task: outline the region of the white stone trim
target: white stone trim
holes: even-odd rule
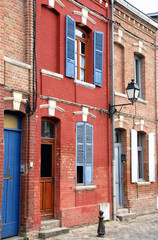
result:
[[[92,11],[88,9],[88,12],[92,15],[101,20],[105,22],[107,22],[107,19],[104,18],[100,16]],[[80,4],[73,0],[67,0],[72,3],[78,7],[82,9],[83,7],[84,6]]]
[[[86,8],[82,8],[82,12],[77,11],[73,11],[73,14],[78,15],[82,17],[82,24],[85,25],[86,25],[88,19],[92,24],[94,24],[95,26],[96,23],[92,18],[88,16],[88,9]]]
[[[46,104],[40,105],[40,109],[47,108],[48,108],[49,114],[49,116],[55,116],[55,110],[57,110],[61,112],[65,112],[65,110],[60,107],[56,106],[56,101],[52,100],[50,100],[49,99],[48,104]]]
[[[96,188],[96,186],[94,185],[89,185],[85,186],[75,186],[75,191],[86,191],[95,190]]]
[[[144,104],[148,104],[148,101],[144,100],[140,98],[138,98],[137,102],[143,103]]]
[[[41,71],[42,75],[43,75],[54,78],[59,80],[63,79],[63,75],[61,74],[50,71],[49,70],[41,69]]]
[[[18,110],[19,112],[21,102],[25,104],[27,103],[27,100],[26,99],[22,99],[22,93],[17,91],[13,91],[13,96],[11,97],[6,97],[5,96],[4,101],[13,101],[13,108],[14,110]]]
[[[64,8],[66,6],[59,0],[49,0],[49,6],[50,8],[54,8],[54,5],[56,1],[60,6]]]
[[[137,185],[140,186],[150,185],[152,183],[148,182],[144,181],[145,182],[141,181],[143,182],[137,182]]]
[[[31,65],[25,63],[11,58],[4,56],[4,61],[13,65],[26,69],[29,69],[27,70],[31,69]]]
[[[94,90],[96,86],[93,84],[81,81],[82,80],[76,80],[75,78],[74,83],[74,84],[88,88],[93,90],[93,88]]]
[[[125,94],[118,92],[114,92],[114,95],[117,96],[125,98],[127,98],[127,94]]]
[[[89,116],[93,118],[94,119],[97,117],[88,111],[90,110],[86,107],[82,107],[82,111],[79,111],[72,113],[76,115],[81,115],[82,113],[82,121],[87,122],[87,117]]]

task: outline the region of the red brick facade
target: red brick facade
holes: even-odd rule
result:
[[[86,2],[81,0],[80,2],[64,0],[60,2],[44,0],[40,1],[13,1],[2,0],[0,3],[0,23],[1,27],[0,36],[0,104],[1,108],[0,121],[1,143],[0,166],[0,210],[2,205],[3,176],[4,154],[4,142],[3,131],[5,122],[3,113],[12,115],[13,112],[22,121],[21,142],[21,151],[20,196],[20,206],[18,234],[25,234],[30,237],[37,235],[42,219],[49,218],[49,214],[42,215],[41,209],[43,205],[41,194],[43,190],[41,174],[41,152],[42,144],[47,147],[53,143],[52,154],[54,160],[53,197],[53,218],[59,219],[62,226],[71,226],[97,222],[99,213],[100,205],[107,206],[108,215],[107,218],[111,218],[112,212],[112,177],[111,154],[111,138],[110,121],[108,113],[108,105],[110,97],[110,87],[109,83],[110,69],[110,20],[110,4],[106,1],[91,0]],[[71,78],[65,76],[65,45],[66,23],[66,14],[73,18],[77,25],[87,33],[88,39],[87,70],[87,83],[76,82]],[[78,186],[76,183],[76,122],[89,123],[93,128],[93,173],[91,185]],[[103,59],[102,86],[98,87],[93,84],[94,31],[98,31],[103,33]],[[55,138],[46,144],[44,139],[41,138],[41,121],[45,119],[54,124],[55,128]],[[34,52],[34,41],[36,41],[36,63]],[[33,19],[33,8],[36,8],[36,18]],[[36,64],[37,62],[37,84],[38,88],[36,89]],[[27,100],[30,100],[31,111],[29,110]],[[51,188],[49,184],[46,191],[50,191]],[[37,109],[36,106],[36,96],[37,98]],[[3,227],[0,220],[0,226]]]
[[[110,122],[108,114],[109,90],[109,50],[110,22],[100,15],[110,17],[110,5],[105,5],[105,0],[101,3],[97,1],[81,1],[78,3],[75,1],[62,1],[63,5],[55,2],[54,6],[51,6],[51,1],[38,1],[37,10],[37,66],[39,97],[39,118],[48,117],[57,123],[56,148],[56,161],[55,166],[56,170],[55,177],[55,210],[54,217],[61,220],[62,226],[68,226],[81,225],[87,223],[93,223],[98,221],[99,203],[110,203],[110,216],[112,212],[112,192],[111,183],[112,179],[110,135]],[[74,80],[65,76],[65,48],[66,14],[75,20],[77,25],[83,25],[85,30],[89,33],[88,38],[88,67],[88,89],[84,84],[80,85],[75,84]],[[95,119],[88,115],[86,122],[90,123],[93,127],[93,186],[76,186],[76,123],[83,121],[82,107],[87,107],[89,113],[95,115]],[[95,87],[95,89],[90,89],[93,85],[93,37],[94,31],[100,31],[104,33],[103,80],[102,87]],[[63,108],[63,113],[57,108],[51,117],[50,112],[50,101],[54,101],[57,107]],[[84,3],[89,11],[85,26],[84,27],[82,13],[84,9]],[[41,139],[39,135],[36,139]],[[40,159],[40,155],[36,157]],[[46,73],[45,70],[50,71]]]
[[[125,89],[130,81],[135,78],[136,71],[134,63],[134,54],[141,59],[141,96],[133,106],[124,106],[119,113],[115,115],[115,129],[119,130],[122,134],[122,153],[126,154],[126,162],[121,164],[123,169],[122,176],[123,177],[122,184],[123,189],[122,194],[123,201],[121,207],[125,207],[130,209],[134,212],[140,213],[145,212],[145,213],[153,211],[157,208],[157,159],[156,148],[157,120],[157,111],[156,104],[157,94],[155,89],[156,83],[156,71],[155,60],[156,48],[155,49],[157,29],[156,23],[150,19],[143,13],[139,12],[139,17],[135,8],[122,1],[118,4],[116,0],[115,6],[114,19],[115,20],[114,27],[114,77],[115,81],[114,84],[115,104],[127,103],[127,97],[125,93]],[[136,130],[136,133],[142,134],[142,144],[143,166],[139,166],[139,155],[138,158],[138,169],[136,168],[132,170],[132,154],[131,129]],[[149,160],[150,162],[149,147],[149,137],[150,133],[155,133],[155,146],[154,144],[155,156],[154,171],[155,177],[155,181],[150,181]],[[134,171],[139,171],[137,181],[132,182],[132,175]],[[138,177],[142,175],[141,179]]]

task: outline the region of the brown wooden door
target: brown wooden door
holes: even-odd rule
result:
[[[42,138],[41,141],[41,172],[40,191],[40,209],[42,217],[42,219],[49,219],[54,217],[54,172],[54,168],[55,148],[55,144],[53,140],[51,139],[46,139]]]

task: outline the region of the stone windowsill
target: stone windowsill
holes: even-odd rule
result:
[[[148,182],[144,181],[145,182],[141,181],[143,182],[137,182],[137,185],[140,186],[150,185],[152,183]]]
[[[88,185],[86,186],[77,186],[75,187],[75,191],[86,191],[95,190],[96,188],[96,186],[94,185]]]
[[[114,95],[119,97],[126,98],[127,98],[127,94],[122,93],[118,92],[114,92]],[[145,104],[149,104],[147,103],[149,102],[141,98],[138,98],[137,102]]]
[[[94,88],[95,90],[95,85],[90,83],[84,82],[80,80],[76,80],[75,78],[74,83],[77,85],[82,86],[93,90]]]
[[[50,71],[49,70],[41,69],[41,74],[46,76],[51,77],[56,79],[61,80],[63,79],[63,75],[61,74]]]

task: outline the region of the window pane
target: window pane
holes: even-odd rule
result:
[[[77,183],[83,183],[83,166],[77,166]]]
[[[85,68],[85,57],[81,56],[80,57],[80,66],[81,68]]]
[[[92,167],[91,166],[87,166],[86,169],[86,184],[88,184],[92,183]]]
[[[143,168],[142,155],[142,151],[138,151],[138,160],[139,174],[139,178],[143,178]]]
[[[77,54],[75,54],[75,66],[77,66]]]
[[[51,168],[52,170],[52,145],[46,145],[42,144],[41,147],[41,177],[51,177],[52,175]]]
[[[55,129],[54,125],[47,121],[42,121],[41,128],[41,137],[46,138],[54,138],[55,136]]]
[[[77,40],[75,40],[75,52],[77,52]]]
[[[81,69],[80,72],[80,79],[81,81],[85,81],[85,70]]]
[[[140,61],[136,60],[136,82],[138,85],[139,87],[139,62]]]
[[[78,29],[76,29],[76,36],[78,36],[82,38],[86,39],[86,35],[81,31]]]
[[[80,53],[85,55],[85,44],[82,42],[80,42]]]

